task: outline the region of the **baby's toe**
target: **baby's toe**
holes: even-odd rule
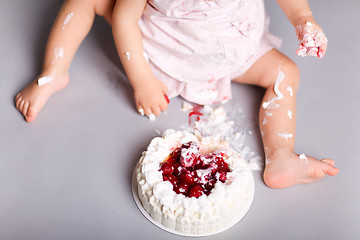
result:
[[[161,110],[160,106],[155,106],[151,108],[152,114],[156,116],[159,116],[161,114]]]
[[[335,164],[335,161],[331,159],[323,159],[320,161],[325,162],[331,165],[332,166],[336,165]]]
[[[31,122],[35,120],[37,116],[37,111],[35,111],[31,108],[28,108],[27,112],[25,115],[24,113],[25,119],[27,122]]]
[[[21,95],[19,94],[18,94],[15,99],[15,104],[17,109],[20,111],[20,104],[22,101],[23,100]]]
[[[324,159],[320,162],[322,162],[322,169],[324,173],[330,175],[330,176],[334,176],[334,175],[338,174],[339,170],[338,168],[334,167],[334,163],[336,163],[332,160],[328,159]]]
[[[24,115],[25,117],[27,115],[30,104],[28,101],[25,101],[24,105],[23,106],[21,111]]]
[[[26,100],[23,99],[19,102],[18,106],[18,110],[24,114],[23,110],[23,106],[25,105]]]

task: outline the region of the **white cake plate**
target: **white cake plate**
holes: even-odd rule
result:
[[[150,215],[143,207],[140,199],[139,199],[137,186],[136,175],[136,166],[135,168],[132,177],[132,191],[135,202],[141,213],[152,223],[158,227],[170,233],[182,236],[193,237],[200,237],[213,235],[224,231],[230,228],[239,222],[246,214],[250,208],[251,205],[253,201],[255,188],[254,187],[254,181],[253,177],[251,178],[250,189],[250,197],[246,203],[245,204],[243,209],[239,212],[238,217],[234,219],[235,220],[229,223],[229,224],[218,230],[213,232],[201,234],[196,234],[180,232],[173,229],[168,228],[164,226],[160,223],[154,220]]]

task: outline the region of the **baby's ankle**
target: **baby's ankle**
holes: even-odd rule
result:
[[[266,147],[265,150],[265,155],[266,159],[275,159],[285,155],[292,154],[294,154],[294,151],[292,147],[284,146],[280,147],[272,147],[274,148]]]

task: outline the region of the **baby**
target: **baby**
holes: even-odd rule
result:
[[[292,61],[276,49],[280,43],[279,39],[267,32],[267,26],[263,0],[109,0],[66,0],[63,5],[52,28],[47,45],[43,67],[41,74],[15,97],[16,106],[28,122],[34,121],[48,99],[56,92],[66,87],[69,81],[68,70],[76,50],[91,28],[96,14],[102,16],[111,24],[118,53],[128,78],[133,87],[136,105],[139,113],[153,119],[167,109],[168,99],[179,95],[190,101],[200,104],[208,104],[225,101],[231,98],[230,83],[234,82],[257,85],[266,88],[259,115],[260,128],[265,152],[266,162],[264,173],[264,181],[270,188],[282,188],[318,180],[327,175],[336,175],[339,170],[331,159],[318,160],[303,154],[294,154],[296,107],[296,95],[299,83],[299,70]],[[276,0],[295,28],[300,44],[297,55],[323,57],[326,50],[327,40],[322,30],[315,21],[306,0]]]

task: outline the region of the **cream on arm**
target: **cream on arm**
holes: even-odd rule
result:
[[[305,57],[306,56],[314,56],[319,58],[323,57],[327,49],[327,39],[321,27],[314,20],[307,0],[277,0],[278,3],[291,23],[295,27],[298,38],[300,42],[299,47],[296,52],[297,55]]]

